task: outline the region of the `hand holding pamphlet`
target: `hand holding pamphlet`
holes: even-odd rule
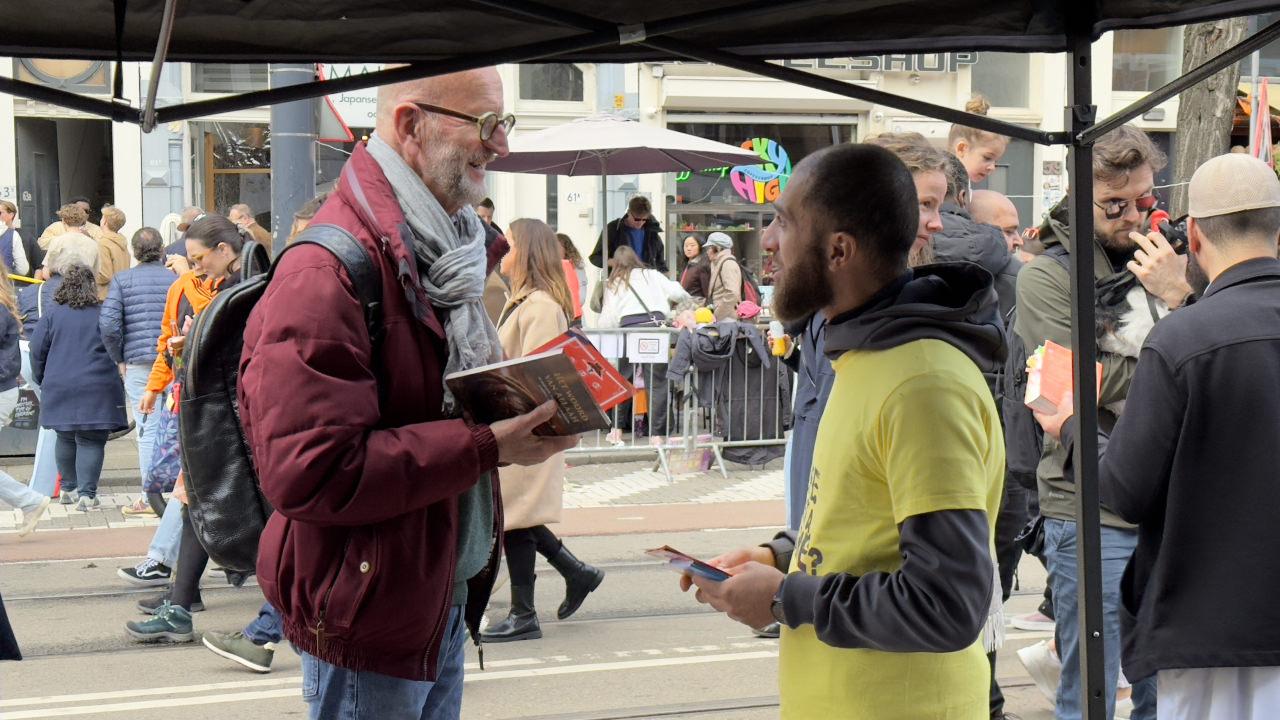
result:
[[[666,560],[669,567],[682,574],[695,575],[718,583],[732,577],[729,573],[668,546],[665,545],[659,548],[647,550],[645,554]]]
[[[1027,363],[1028,379],[1024,401],[1026,406],[1039,413],[1050,415],[1057,413],[1057,404],[1064,395],[1071,395],[1074,386],[1072,357],[1072,351],[1052,341],[1047,341],[1028,356]],[[1100,393],[1102,377],[1102,364],[1096,363],[1096,392]]]
[[[549,400],[557,402],[557,416],[535,430],[535,434],[546,436],[568,436],[611,427],[607,411],[632,396],[635,390],[585,337],[570,330],[527,356],[446,375],[445,382],[463,407],[476,422],[489,424],[528,413]]]

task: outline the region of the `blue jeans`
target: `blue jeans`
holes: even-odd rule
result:
[[[1082,717],[1077,590],[1078,586],[1076,522],[1045,518],[1045,550],[1056,623],[1056,643],[1062,667],[1056,702],[1056,720],[1076,720]],[[1121,577],[1137,543],[1137,532],[1103,526],[1101,530],[1102,586],[1107,720],[1114,718],[1115,695],[1120,668],[1120,627],[1119,614]],[[1155,676],[1132,682],[1134,707],[1132,720],[1156,720]]]
[[[346,720],[459,720],[462,700],[464,651],[467,634],[460,605],[450,610],[442,646],[436,682],[406,680],[372,672],[353,671],[332,665],[302,652],[303,686],[303,699],[308,704],[310,720],[327,720],[335,718]]]
[[[181,504],[177,499],[170,497],[162,516],[161,521],[154,534],[147,553],[148,558],[161,563],[170,568],[175,568],[181,544],[182,529]]]
[[[124,378],[124,384],[129,403],[137,428],[137,445],[141,484],[145,485],[154,445],[154,435],[149,429],[154,426],[155,412],[144,415],[137,411],[140,400],[146,388],[152,365],[127,365]]]
[[[55,457],[59,472],[62,476],[64,489],[76,489],[80,495],[91,498],[96,497],[104,460],[105,446],[108,440],[109,432],[105,430],[78,430],[76,431],[56,431]]]
[[[283,621],[277,610],[267,601],[261,607],[258,616],[245,627],[243,634],[252,642],[258,645],[264,645],[268,643],[280,643],[283,637],[282,628]]]
[[[57,482],[58,471],[56,466],[55,451],[56,434],[53,430],[41,427],[38,432],[32,477],[30,483],[31,488],[48,496],[53,496]],[[29,344],[25,340],[20,342],[22,369],[22,376],[40,398],[40,390],[33,378],[33,373],[30,362]]]
[[[0,471],[0,502],[21,510],[24,514],[34,511],[47,497],[33,490],[28,486],[15,479],[7,473]]]

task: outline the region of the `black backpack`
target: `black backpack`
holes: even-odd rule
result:
[[[349,232],[332,224],[309,225],[268,267],[261,265],[261,255],[254,254],[244,260],[245,280],[219,294],[198,316],[187,338],[179,421],[181,459],[189,501],[189,519],[202,546],[217,565],[233,571],[250,572],[255,569],[259,538],[273,510],[261,491],[251,449],[244,435],[239,414],[237,384],[245,330],[251,311],[265,292],[283,255],[299,245],[314,244],[325,248],[340,260],[360,298],[375,354],[382,331],[380,272],[364,248]]]
[[[1037,489],[1037,469],[1043,450],[1043,431],[1030,410],[1024,403],[1028,378],[1026,363],[1030,353],[1015,329],[1017,306],[1007,314],[1005,327],[1008,352],[1003,372],[997,384],[1000,395],[998,406],[1002,415],[1006,448],[1007,477],[1011,478],[1027,489]],[[1044,253],[1070,272],[1069,253],[1062,245],[1052,245]]]

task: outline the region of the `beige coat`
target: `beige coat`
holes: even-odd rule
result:
[[[38,246],[43,250],[47,250],[52,240],[57,237],[74,231],[70,228],[60,221],[55,221],[45,229],[39,237],[37,241]],[[83,227],[84,231],[91,237],[98,239],[101,235],[101,227],[93,223],[86,223]]]
[[[713,310],[717,321],[737,320],[737,307],[742,301],[742,271],[738,260],[728,252],[721,252],[711,266],[711,296],[707,299]]]
[[[105,301],[111,279],[118,273],[130,268],[130,257],[124,237],[118,233],[102,228],[98,237],[99,257],[98,269],[96,275],[99,299]]]
[[[562,452],[536,466],[503,466],[499,471],[505,530],[522,529],[561,521],[565,458]],[[536,291],[515,296],[507,303],[497,332],[505,354],[508,358],[523,357],[568,330],[568,322],[561,306],[545,291]]]

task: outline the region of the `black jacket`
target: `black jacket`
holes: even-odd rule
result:
[[[903,561],[898,571],[869,573],[859,576],[843,573],[815,576],[797,572],[788,574],[783,584],[784,615],[788,625],[813,624],[820,640],[833,647],[874,649],[895,652],[953,652],[973,644],[989,614],[994,573],[989,544],[990,525],[986,513],[979,510],[948,510],[912,516],[901,523],[899,547]],[[825,353],[833,359],[851,349],[868,350],[887,349],[920,339],[942,339],[963,352],[982,369],[1004,361],[1004,337],[989,273],[966,262],[921,267],[886,287],[861,308],[831,319],[825,329]],[[778,566],[786,571],[795,539],[790,533],[782,533],[771,544]]]
[[[1121,581],[1123,664],[1129,678],[1145,678],[1162,669],[1280,666],[1280,608],[1274,596],[1280,583],[1280,488],[1275,480],[1280,459],[1280,260],[1265,258],[1240,263],[1220,275],[1201,300],[1159,321],[1142,348],[1124,412],[1106,444],[1099,477],[1100,499],[1123,519],[1138,525],[1139,542]],[[1063,445],[1071,445],[1077,436],[1073,421],[1064,428]],[[1068,463],[1067,478],[1075,476]]]
[[[668,270],[665,249],[660,234],[662,230],[657,220],[650,216],[645,225],[644,252],[640,258],[647,266],[666,274]],[[609,223],[605,232],[590,255],[590,263],[599,268],[604,268],[602,242],[603,238],[608,237],[608,257],[612,257],[617,248],[623,246],[630,246],[630,239],[622,219],[620,218]]]
[[[974,221],[968,211],[952,203],[945,203],[941,208],[943,229],[933,235],[933,246],[937,262],[971,262],[979,265],[992,274],[1002,318],[1006,316],[1016,303],[1016,279],[1022,264],[1009,250],[1002,234],[996,227]]]

